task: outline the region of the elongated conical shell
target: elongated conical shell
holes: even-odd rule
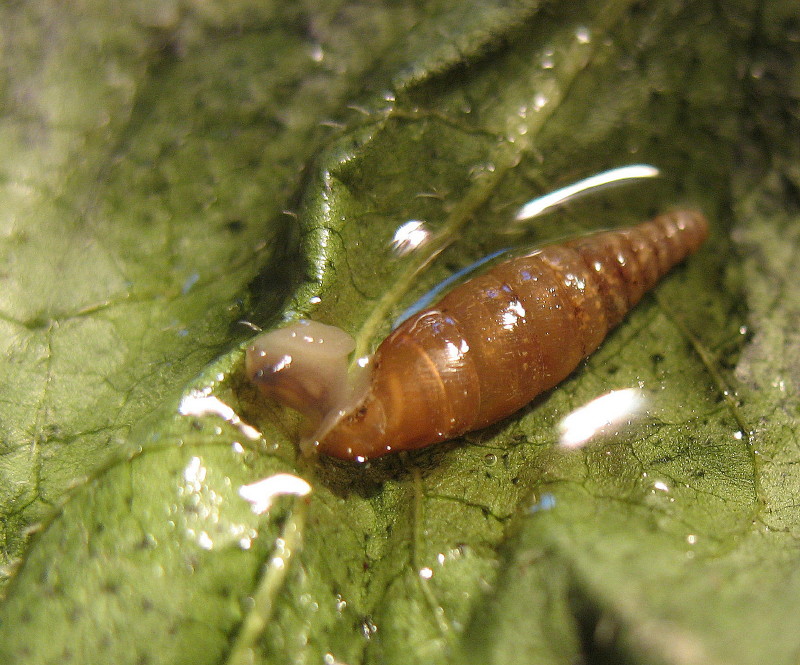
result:
[[[708,234],[708,223],[699,212],[678,210],[631,228],[593,234],[558,245],[552,245],[500,264],[455,288],[436,304],[404,322],[379,346],[374,357],[371,383],[362,401],[317,435],[316,442],[321,452],[338,457],[363,460],[398,450],[418,448],[454,437],[504,419],[567,377],[656,282],[703,243]]]

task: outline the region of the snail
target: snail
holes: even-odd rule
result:
[[[347,374],[348,358],[355,346],[351,336],[335,327],[307,320],[258,336],[246,350],[246,373],[263,393],[306,415],[313,429],[303,446],[335,457],[363,461],[395,451],[419,448],[456,437],[504,419],[564,379],[599,346],[607,334],[663,275],[699,248],[708,236],[708,222],[700,212],[679,209],[629,228],[594,233],[559,244],[548,245],[498,264],[456,287],[436,303],[404,321],[379,346],[369,363]]]

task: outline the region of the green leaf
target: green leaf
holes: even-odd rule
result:
[[[800,259],[800,89],[798,24],[792,2],[603,2],[323,3],[140,3],[123,8],[97,0],[76,7],[43,1],[0,8],[3,55],[0,181],[2,202],[0,335],[0,544],[7,577],[0,613],[0,661],[29,663],[672,663],[790,663],[797,654],[797,443],[800,292],[787,269]],[[567,381],[508,420],[453,442],[360,465],[297,455],[298,417],[263,401],[242,375],[242,349],[253,329],[308,315],[354,333],[359,354],[373,349],[403,310],[440,280],[500,247],[524,247],[596,229],[627,224],[682,204],[702,208],[712,221],[712,238],[704,249],[668,277]],[[558,445],[562,418],[610,390],[637,388],[648,399],[645,417],[576,449]],[[583,197],[519,230],[510,220],[525,201],[601,170],[634,162],[655,163],[664,177]],[[408,220],[424,220],[433,241],[400,257],[390,241]],[[255,510],[241,489],[267,478],[276,491],[271,507]]]

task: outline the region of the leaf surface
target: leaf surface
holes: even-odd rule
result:
[[[3,12],[2,225],[0,484],[3,553],[9,578],[0,612],[0,651],[4,662],[239,663],[571,663],[789,663],[797,659],[796,509],[797,320],[800,296],[785,267],[797,262],[800,177],[798,153],[798,37],[790,3],[604,2],[557,3],[295,4],[141,4],[126,10],[91,1],[81,12],[46,2],[6,7]],[[241,320],[267,327],[305,315],[353,332],[360,353],[371,351],[405,307],[451,273],[503,247],[521,248],[588,231],[627,224],[679,205],[699,206],[713,222],[707,247],[668,277],[567,381],[508,420],[454,442],[360,466],[296,455],[297,418],[261,400],[242,374],[242,345],[252,332]],[[558,444],[563,417],[609,391],[634,388],[648,400],[644,416],[577,449]],[[513,214],[527,200],[599,171],[634,162],[656,164],[663,178],[591,194],[519,228]],[[401,257],[391,243],[398,228],[413,219],[424,222],[433,240]],[[260,480],[286,481],[260,513],[242,496]]]

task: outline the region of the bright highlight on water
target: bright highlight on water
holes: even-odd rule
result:
[[[567,448],[578,448],[588,443],[597,436],[610,434],[616,429],[630,424],[637,418],[644,414],[646,407],[646,400],[640,389],[629,388],[609,392],[574,410],[559,422],[560,437],[559,444]]]
[[[299,477],[285,473],[279,473],[248,485],[244,485],[239,488],[239,495],[244,499],[249,502],[254,513],[263,514],[269,510],[276,498],[280,496],[291,495],[299,497],[307,496],[313,490],[308,482]]]
[[[594,190],[632,180],[656,177],[661,173],[656,167],[645,164],[637,164],[617,168],[599,173],[529,201],[520,209],[515,217],[515,221],[523,221],[533,218],[578,196],[586,194]]]

